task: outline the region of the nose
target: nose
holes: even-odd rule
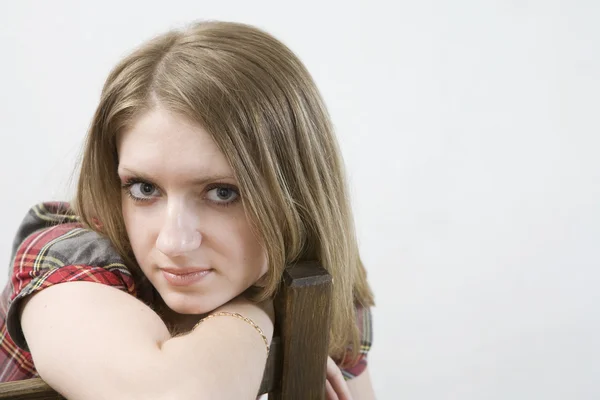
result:
[[[168,256],[177,256],[198,249],[201,243],[202,239],[201,235],[197,228],[198,226],[198,216],[193,206],[186,204],[184,199],[169,202],[161,229],[156,241],[156,247],[159,251]]]

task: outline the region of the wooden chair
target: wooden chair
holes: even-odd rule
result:
[[[326,363],[328,354],[330,319],[330,304],[332,288],[332,277],[315,262],[305,262],[286,268],[279,291],[275,299],[276,327],[259,394],[269,393],[269,400],[321,400],[325,398]],[[27,400],[52,399],[65,399],[38,377],[37,379],[0,383],[0,399]]]

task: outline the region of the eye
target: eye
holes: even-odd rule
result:
[[[128,194],[133,200],[140,201],[145,201],[149,200],[153,197],[156,197],[160,194],[156,186],[150,183],[146,182],[137,181],[133,181],[127,183],[124,187]]]
[[[238,200],[239,196],[238,192],[235,188],[227,186],[218,186],[208,190],[207,195],[208,200],[215,203],[223,205],[228,205]]]

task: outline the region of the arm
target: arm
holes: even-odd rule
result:
[[[267,355],[262,339],[252,327],[237,318],[221,317],[210,319],[189,334],[171,338],[165,325],[157,314],[134,297],[109,286],[88,282],[68,282],[49,287],[32,296],[23,306],[21,319],[23,331],[39,374],[47,383],[69,399],[236,399],[255,398],[260,384]],[[238,312],[254,320],[271,339],[273,328],[270,316],[259,306],[243,301],[235,301],[219,309]]]
[[[375,400],[375,396],[374,391],[370,378],[368,366],[360,375],[346,382],[354,400]]]
[[[330,356],[327,361],[326,396],[327,400],[376,400],[370,379],[368,368],[364,369],[361,374],[347,381],[345,380],[341,371]]]

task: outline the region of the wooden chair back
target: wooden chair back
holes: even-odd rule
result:
[[[269,400],[324,400],[325,396],[326,362],[328,354],[330,321],[330,305],[332,289],[332,278],[317,262],[303,262],[285,269],[279,292],[275,299],[276,327],[259,394],[269,393]],[[65,399],[39,378],[19,381],[0,383],[0,399],[24,400]]]

